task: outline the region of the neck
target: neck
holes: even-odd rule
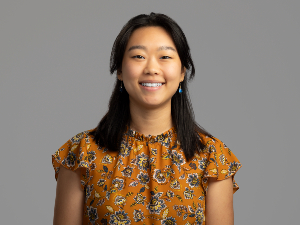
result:
[[[150,109],[139,107],[133,104],[130,104],[130,111],[131,117],[130,128],[142,134],[147,135],[157,135],[162,133],[168,130],[173,126],[171,112],[171,101],[170,104],[167,104],[161,107],[154,108]]]

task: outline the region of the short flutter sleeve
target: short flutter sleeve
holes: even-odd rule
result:
[[[90,178],[90,164],[95,158],[95,152],[89,151],[90,147],[90,142],[87,136],[87,131],[79,133],[70,139],[55,152],[52,156],[52,164],[55,171],[55,179],[57,180],[59,172],[60,166],[62,166],[70,170],[74,171],[80,168],[81,170],[81,186],[83,190]]]
[[[203,153],[204,157],[203,158],[205,162],[205,168],[202,183],[204,190],[207,191],[208,186],[207,177],[214,177],[218,180],[223,180],[232,176],[233,180],[233,192],[234,194],[239,188],[233,177],[236,173],[242,166],[238,159],[224,143],[220,140],[214,137],[212,138],[206,138],[206,147]]]

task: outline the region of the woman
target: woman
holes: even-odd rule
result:
[[[233,193],[239,188],[233,178],[241,164],[223,142],[209,134],[194,121],[192,108],[188,98],[187,80],[193,78],[195,71],[185,35],[175,21],[165,15],[152,13],[148,15],[139,15],[131,19],[122,29],[115,41],[112,51],[110,69],[111,75],[117,70],[117,79],[109,104],[109,109],[96,128],[78,134],[66,142],[52,157],[53,166],[56,172],[57,186],[54,216],[54,224],[182,224],[233,224]],[[188,77],[187,70],[192,71]]]

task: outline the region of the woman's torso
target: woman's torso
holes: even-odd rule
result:
[[[120,152],[112,152],[105,148],[98,147],[87,131],[79,134],[70,139],[66,144],[61,147],[53,157],[53,165],[55,169],[61,164],[70,169],[75,169],[79,167],[85,167],[87,172],[82,174],[82,186],[85,191],[84,224],[177,224],[181,223],[188,224],[205,224],[205,196],[207,189],[207,177],[218,177],[218,179],[224,179],[235,174],[241,166],[238,160],[220,140],[207,137],[203,135],[200,136],[207,146],[201,153],[195,155],[188,163],[177,139],[176,130],[172,128],[162,134],[155,136],[145,136],[133,130],[123,136]],[[238,188],[235,181],[233,186],[235,192]]]

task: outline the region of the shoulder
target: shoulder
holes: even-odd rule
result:
[[[92,128],[94,129],[91,129],[84,131],[78,133],[71,138],[72,139],[76,140],[77,139],[81,140],[81,139],[85,138],[89,138],[93,135],[91,135],[96,129],[97,128]]]
[[[200,158],[204,158],[211,163],[216,164],[217,167],[222,166],[239,168],[242,166],[241,165],[238,159],[235,155],[231,150],[224,142],[217,138],[213,136],[208,136],[203,134],[199,134],[202,142],[205,146],[199,154],[196,154],[196,157]]]
[[[206,171],[204,173],[204,178],[213,177],[219,180],[223,180],[230,177],[235,175],[238,170],[243,166],[238,159],[226,145],[224,142],[217,138],[212,136],[208,136],[203,134],[199,134],[202,142],[205,146],[203,150],[198,154],[196,156],[201,164],[200,168]],[[239,188],[234,179],[233,180],[233,191],[236,192]],[[204,189],[207,190],[207,183],[204,182]]]
[[[227,145],[224,142],[217,138],[213,136],[209,136],[205,134],[199,133],[198,134],[201,141],[205,146],[205,149],[204,147],[203,152],[208,153],[216,152],[216,150],[221,148],[222,149],[228,149]]]
[[[52,156],[52,163],[55,170],[55,177],[57,180],[61,165],[67,169],[74,171],[80,168],[85,168],[81,172],[81,179],[82,187],[87,183],[89,179],[90,169],[93,168],[93,165],[97,156],[98,148],[90,134],[93,129],[81,132],[73,136],[58,149]]]
[[[91,129],[84,131],[78,133],[70,138],[67,142],[68,143],[72,145],[77,145],[83,143],[83,142],[88,143],[92,143],[93,141],[93,137],[92,132],[95,131],[96,128],[92,128],[94,129]]]
[[[69,139],[59,148],[58,149],[53,156],[53,159],[59,162],[61,161],[62,165],[63,165],[67,164],[69,168],[71,166],[75,166],[76,159],[80,159],[91,151],[91,149],[98,149],[98,147],[94,141],[92,136],[90,133],[95,129],[92,129],[81,132],[80,132],[73,136]]]

